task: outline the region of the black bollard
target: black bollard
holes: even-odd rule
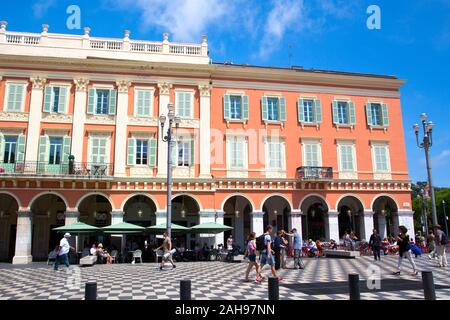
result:
[[[272,277],[271,276],[268,280],[268,292],[269,300],[279,300],[279,282],[278,278]]]
[[[360,300],[360,294],[359,275],[357,274],[349,274],[349,292],[350,300]]]
[[[97,300],[97,283],[95,282],[89,282],[85,284],[85,300]]]
[[[189,280],[181,280],[180,283],[180,300],[192,300],[191,297],[191,281]]]
[[[434,284],[433,273],[430,271],[422,271],[422,279],[424,292],[424,296],[425,300],[436,300],[435,286]]]

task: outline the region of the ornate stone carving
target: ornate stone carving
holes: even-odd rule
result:
[[[119,92],[122,93],[128,93],[129,87],[131,86],[131,82],[126,80],[119,80],[121,81],[116,81],[116,84]]]
[[[181,119],[181,122],[179,126],[181,128],[199,128],[200,126],[200,121],[196,119]]]
[[[110,124],[114,125],[115,123],[115,116],[113,115],[87,115],[86,119],[86,123],[91,124]]]
[[[374,180],[392,180],[392,175],[389,173],[374,173]]]
[[[139,117],[135,116],[133,117],[129,117],[128,122],[131,125],[151,126],[158,126],[158,119],[153,117],[152,118],[146,117]]]
[[[131,167],[130,170],[130,175],[133,176],[144,176],[149,177],[153,176],[153,169],[152,167],[144,166],[138,166],[136,167]]]
[[[172,84],[167,82],[161,82],[163,83],[158,83],[159,93],[161,95],[169,95],[170,93],[170,89],[172,88]]]
[[[248,178],[248,170],[227,170],[227,178]]]
[[[211,93],[212,86],[208,84],[202,84],[198,86],[200,93],[201,96],[204,97],[210,97]]]
[[[89,80],[84,78],[77,78],[79,79],[74,79],[74,83],[76,87],[76,91],[86,91],[87,87],[89,83]]]
[[[29,115],[28,113],[18,112],[0,112],[0,120],[5,121],[21,121],[28,122]]]
[[[348,180],[355,180],[359,177],[358,176],[357,172],[339,172],[339,179]]]
[[[177,178],[191,178],[195,177],[195,168],[193,167],[175,167],[173,171],[173,176]]]
[[[286,178],[286,171],[266,171],[266,178]]]
[[[44,89],[47,80],[46,78],[42,78],[38,76],[39,77],[31,77],[30,80],[32,83],[32,88],[35,89],[40,89],[40,90]]]
[[[72,123],[73,119],[73,116],[69,114],[49,113],[44,113],[42,119],[43,122],[60,123]]]

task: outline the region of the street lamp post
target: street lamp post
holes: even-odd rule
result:
[[[167,233],[169,238],[171,238],[172,209],[171,201],[172,193],[172,143],[174,142],[173,127],[174,123],[177,130],[180,123],[180,118],[175,116],[174,109],[174,105],[171,103],[168,104],[168,111],[167,118],[166,120],[166,116],[162,115],[158,118],[160,123],[162,132],[164,132],[164,126],[167,120],[168,118],[168,126],[166,136],[162,135],[162,141],[168,143],[167,168],[167,206],[166,219]]]
[[[432,146],[433,142],[432,136],[432,132],[435,124],[431,121],[427,121],[427,116],[424,112],[420,118],[422,123],[423,131],[423,141],[419,144],[419,124],[415,124],[413,127],[416,137],[416,142],[418,147],[424,149],[427,169],[428,182],[431,200],[432,214],[432,221],[435,226],[438,222],[437,217],[435,197],[434,190],[432,182],[431,168],[429,156],[429,150]]]
[[[424,226],[425,230],[425,234],[428,234],[428,224],[427,211],[427,207],[426,202],[425,193],[423,189],[422,190],[421,188],[420,193],[422,197],[422,213]],[[419,195],[418,197],[420,197]]]
[[[446,214],[446,209],[445,204],[446,204],[445,200],[442,200],[443,209],[444,219],[445,229],[447,237],[449,235],[448,232],[448,218]]]

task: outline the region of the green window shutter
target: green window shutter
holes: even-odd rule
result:
[[[314,102],[314,112],[315,122],[318,124],[322,123],[322,109],[321,102],[319,99],[315,99]]]
[[[194,137],[191,141],[190,156],[190,166],[193,166],[195,163],[195,151],[194,147],[195,143],[195,139]]]
[[[4,142],[5,142],[4,136],[0,131],[0,164],[3,163],[4,157],[3,159],[4,155],[4,146],[5,146]]]
[[[230,119],[230,96],[228,95],[224,95],[223,100],[224,115],[224,119],[226,120]]]
[[[128,141],[128,151],[127,164],[130,165],[135,165],[136,140],[135,138],[129,138]]]
[[[156,139],[150,139],[149,142],[149,160],[148,165],[152,167],[155,167],[156,165]]]
[[[389,121],[388,108],[387,104],[383,103],[381,106],[382,110],[382,117],[383,121],[382,125],[384,126],[388,126],[389,125]]]
[[[267,121],[268,119],[268,108],[267,97],[263,96],[261,101],[262,105],[262,119],[263,121]]]
[[[53,88],[51,86],[47,86],[45,89],[44,102],[43,108],[43,112],[51,112],[51,102],[52,92]]]
[[[62,156],[62,162],[64,163],[68,163],[69,159],[67,158],[70,156],[71,148],[71,137],[69,136],[65,136],[63,137]]]
[[[58,108],[58,113],[66,113],[67,101],[67,87],[60,87],[59,99]]]
[[[146,116],[151,116],[150,112],[151,106],[151,91],[149,90],[145,90],[143,96],[143,114]]]
[[[88,102],[87,113],[90,114],[94,114],[95,104],[95,89],[89,89],[88,92]]]
[[[117,97],[117,90],[115,89],[111,89],[109,93],[109,107],[108,114],[113,115],[117,114],[116,113]]]
[[[367,102],[369,103],[366,103],[366,115],[367,123],[369,126],[373,125],[372,115],[371,110],[371,103]]]
[[[351,125],[355,125],[356,123],[355,105],[352,101],[348,103],[349,115],[349,124]]]
[[[298,120],[300,123],[304,122],[304,110],[303,101],[305,101],[301,98],[298,98],[297,106],[298,116]]]
[[[333,122],[334,124],[338,124],[338,101],[334,100],[336,101],[333,101],[332,106]]]
[[[286,120],[286,101],[284,97],[280,97],[279,99],[280,109],[280,121],[285,122]]]
[[[25,135],[21,134],[18,136],[17,149],[17,163],[24,162],[25,158],[25,149],[26,139]]]
[[[249,107],[248,96],[244,95],[242,97],[242,119],[244,120],[248,120],[249,118]]]
[[[16,87],[18,86],[12,85],[8,85],[8,89],[7,98],[8,96],[7,105],[7,111],[14,111],[14,102]]]
[[[49,141],[49,137],[46,135],[42,135],[44,136],[40,136],[39,143],[39,156],[38,161],[43,165],[49,164],[48,163]]]

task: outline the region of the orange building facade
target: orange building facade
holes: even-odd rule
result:
[[[339,240],[346,231],[354,231],[359,239],[368,239],[374,227],[384,236],[395,232],[402,223],[413,231],[413,216],[401,112],[400,87],[404,82],[394,77],[312,70],[257,67],[241,65],[211,63],[205,36],[199,45],[171,43],[166,33],[162,42],[134,41],[127,30],[123,39],[93,38],[86,27],[82,36],[51,34],[45,24],[40,34],[9,32],[5,21],[0,24],[0,260],[24,263],[45,259],[59,237],[52,229],[57,226],[80,221],[101,227],[123,221],[148,226],[166,222],[167,163],[168,153],[159,117],[168,113],[168,104],[172,103],[180,122],[173,147],[173,222],[189,227],[199,223],[215,221],[233,226],[233,231],[216,235],[176,235],[177,245],[187,248],[224,243],[231,234],[241,248],[249,232],[263,233],[264,225],[272,224],[276,230],[297,228],[305,238]],[[130,239],[139,245],[155,238],[142,236]]]

